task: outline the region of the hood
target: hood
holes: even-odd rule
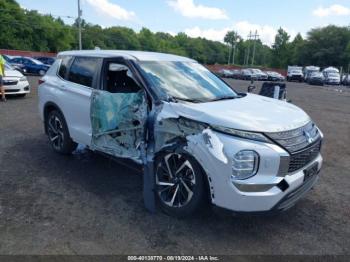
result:
[[[17,77],[19,78],[23,76],[23,74],[16,70],[7,70],[6,68],[5,73],[5,77]]]
[[[203,103],[170,103],[173,112],[172,115],[176,115],[213,125],[217,125],[225,127],[248,131],[261,132],[279,132],[294,129],[302,126],[310,121],[310,117],[302,110],[296,106],[286,102],[253,94],[248,94],[244,97],[231,100]]]

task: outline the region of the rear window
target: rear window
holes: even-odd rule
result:
[[[70,62],[72,58],[70,57],[63,57],[60,66],[58,74],[64,79],[66,79],[68,68]]]
[[[70,68],[70,70],[68,80],[75,83],[83,85],[88,87],[92,87],[92,85],[95,73],[98,68],[99,64],[99,59],[97,58],[85,57],[76,57]]]

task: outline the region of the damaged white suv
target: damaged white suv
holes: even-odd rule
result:
[[[292,104],[252,94],[237,93],[224,82],[201,65],[191,59],[167,54],[133,51],[72,51],[60,53],[56,62],[42,79],[39,88],[39,108],[52,148],[59,153],[68,154],[75,150],[78,143],[86,146],[91,150],[109,155],[119,159],[129,159],[143,167],[145,206],[154,211],[157,203],[166,213],[176,216],[185,216],[191,214],[208,201],[220,207],[239,212],[257,212],[285,210],[290,207],[316,184],[322,163],[320,151],[323,135],[305,112]]]

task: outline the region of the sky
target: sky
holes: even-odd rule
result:
[[[204,37],[211,40],[222,41],[227,31],[234,30],[246,39],[250,31],[257,31],[262,42],[269,45],[273,43],[276,32],[279,27],[285,29],[293,38],[299,31],[304,37],[310,29],[331,24],[343,26],[350,26],[350,0],[218,0],[81,0],[83,18],[90,23],[97,24],[103,27],[118,26],[126,26],[138,31],[144,26],[154,32],[167,32],[174,35],[179,32],[183,32],[192,37]],[[16,0],[23,8],[37,10],[42,13],[63,16],[67,23],[73,23],[73,19],[65,16],[77,17],[77,0]]]

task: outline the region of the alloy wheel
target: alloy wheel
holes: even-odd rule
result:
[[[48,120],[48,130],[47,128],[49,138],[51,143],[54,148],[55,149],[59,151],[60,150],[63,148],[64,139],[63,126],[60,119],[55,115],[52,115]]]
[[[156,180],[157,192],[161,201],[168,206],[177,208],[182,207],[188,204],[191,200],[194,194],[194,189],[196,185],[195,173],[193,168],[188,158],[184,155],[177,154],[173,153],[169,153],[163,157],[156,167]]]

